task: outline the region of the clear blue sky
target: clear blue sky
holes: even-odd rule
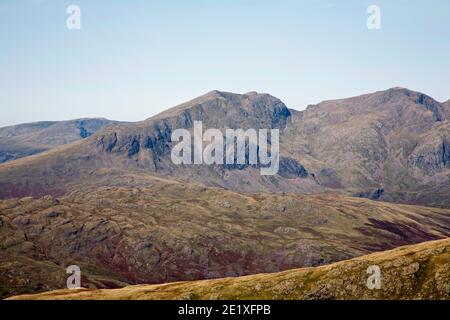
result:
[[[438,0],[323,0],[319,1],[305,0],[202,0],[181,1],[123,0],[0,0],[0,126],[32,121],[55,120],[100,116],[120,120],[142,120],[179,103],[215,89],[242,93],[250,91],[267,92],[282,99],[290,108],[301,109],[327,99],[342,98],[397,86],[405,87],[426,93],[441,101],[450,99],[450,1]],[[81,30],[69,31],[66,27],[66,7],[75,3],[81,7]],[[381,7],[382,28],[378,31],[368,30],[366,9],[371,3]]]

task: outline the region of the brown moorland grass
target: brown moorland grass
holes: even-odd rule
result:
[[[217,299],[375,299],[449,299],[450,271],[450,238],[442,240],[431,241],[415,245],[401,247],[393,250],[376,253],[329,265],[312,268],[305,268],[270,274],[261,274],[242,277],[186,282],[181,282],[158,285],[142,285],[130,286],[120,289],[98,290],[79,289],[75,290],[61,290],[32,295],[17,296],[10,299],[27,300],[78,299],[82,300],[125,299],[171,300],[182,299],[198,299],[202,300]],[[378,265],[381,270],[381,289],[368,289],[366,285],[367,277],[367,268],[371,265]]]

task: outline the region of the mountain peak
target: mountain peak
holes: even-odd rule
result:
[[[214,90],[213,90],[195,99],[202,98],[222,98],[243,97],[248,97],[246,98],[255,97],[259,97],[268,96],[272,97],[272,96],[266,93],[259,93],[256,91],[250,91],[246,93],[243,94],[224,91]]]
[[[418,99],[422,100],[429,99],[427,100],[432,100],[436,102],[432,97],[421,92],[402,87],[394,87],[386,90],[377,92],[385,95],[402,96],[406,96],[416,100]]]
[[[401,87],[394,87],[387,90],[387,93],[391,93],[395,95],[410,97],[414,98],[414,99],[419,96],[425,96],[431,99],[433,99],[421,92],[407,88]]]
[[[243,94],[234,93],[224,91],[214,90],[167,110],[154,117],[147,119],[147,121],[158,120],[176,117],[188,113],[193,120],[202,120],[206,115],[210,118],[216,118],[217,125],[221,122],[220,116],[226,122],[225,118],[229,120],[228,126],[238,125],[240,120],[247,122],[249,120],[258,122],[263,117],[271,123],[278,120],[276,118],[280,116],[285,118],[290,116],[289,111],[282,101],[277,98],[265,93],[259,93],[253,91]]]
[[[213,90],[208,92],[207,93],[196,98],[193,99],[195,99],[203,97],[209,97],[213,98],[222,97],[226,94],[229,92],[226,92],[217,90]]]
[[[396,87],[392,87],[386,90],[387,91],[391,90],[392,91],[407,91],[412,92],[414,91],[405,87],[397,86]]]

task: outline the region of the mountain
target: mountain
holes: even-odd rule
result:
[[[303,112],[293,113],[292,125],[283,137],[287,143],[282,147],[286,156],[298,159],[310,172],[314,172],[321,184],[338,189],[344,189],[355,195],[388,201],[423,204],[448,207],[450,203],[450,120],[447,107],[423,94],[402,88],[395,88],[347,99],[328,101],[309,107]]]
[[[279,176],[261,176],[259,168],[251,165],[182,166],[173,164],[170,155],[172,146],[171,133],[178,128],[191,128],[195,120],[203,121],[204,127],[221,128],[276,128],[282,131],[290,117],[290,111],[280,100],[269,95],[251,93],[243,95],[214,91],[142,122],[127,124],[117,124],[106,127],[87,139],[57,148],[31,158],[26,158],[0,165],[0,198],[6,198],[27,196],[61,195],[77,189],[81,186],[92,185],[136,186],[136,181],[130,184],[129,180],[124,179],[123,172],[138,173],[145,187],[145,175],[155,175],[180,179],[185,181],[243,191],[270,191],[295,190],[299,192],[320,191],[324,188],[294,159],[285,158],[281,155]],[[109,175],[99,180],[97,176],[107,168]]]
[[[217,188],[207,188],[155,177],[147,180],[149,187],[87,187],[58,198],[47,196],[39,199],[25,198],[0,201],[0,297],[65,288],[66,281],[65,267],[75,264],[81,267],[84,286],[98,288],[118,288],[128,284],[155,283],[246,275],[279,271],[308,266],[318,266],[408,244],[450,237],[450,210],[379,202],[334,194],[312,195],[260,193],[244,194]],[[125,178],[137,182],[140,177],[128,174]]]
[[[209,300],[213,299],[230,300],[312,299],[350,299],[354,300],[375,299],[415,299],[448,300],[450,296],[449,290],[450,274],[450,239],[446,239],[398,248],[390,251],[377,253],[321,267],[292,270],[280,273],[254,275],[243,277],[190,282],[180,282],[161,285],[141,285],[112,290],[90,290],[84,289],[51,291],[39,294],[12,297],[13,300],[56,300],[60,299],[89,300],[118,300],[122,299],[131,300],[177,300],[181,299],[198,300]],[[374,265],[379,266],[381,273],[381,289],[367,289],[367,268]]]
[[[48,121],[44,122],[29,123],[0,128],[0,163],[17,159],[46,151],[52,148],[62,145],[71,143],[88,137],[96,132],[101,128],[107,125],[117,122],[99,118],[97,119],[81,119],[68,121],[52,122]]]
[[[213,187],[220,187],[240,192],[278,192],[319,193],[333,191],[355,196],[395,202],[450,207],[450,122],[448,118],[448,107],[423,94],[402,88],[394,88],[388,90],[346,99],[322,102],[301,112],[289,109],[278,99],[269,95],[252,92],[243,95],[214,91],[138,123],[110,125],[83,141],[54,149],[38,156],[0,165],[0,198],[67,194],[82,186],[127,186],[148,185],[144,176],[158,176]],[[175,129],[184,128],[192,130],[194,121],[202,121],[204,128],[280,129],[280,169],[276,176],[261,176],[259,167],[254,165],[174,165],[170,156],[172,148],[171,134]],[[124,177],[124,172],[140,175],[139,181],[131,181]],[[102,175],[103,170],[108,170],[108,175]]]
[[[53,147],[45,152],[0,164],[0,225],[0,297],[64,288],[67,275],[64,268],[73,264],[81,266],[84,285],[94,288],[118,288],[130,284],[167,282],[247,275],[322,265],[404,245],[450,237],[450,159],[448,106],[420,93],[400,88],[393,89],[342,100],[326,101],[300,112],[287,108],[283,102],[271,95],[252,92],[241,94],[213,91],[141,122],[133,123],[111,123],[83,139]],[[216,165],[176,165],[171,161],[172,133],[181,127],[192,133],[195,121],[202,121],[204,129],[278,129],[280,134],[280,158],[278,175],[261,176],[261,166],[251,163]],[[265,148],[259,139],[255,147]],[[82,131],[71,128],[78,136]]]

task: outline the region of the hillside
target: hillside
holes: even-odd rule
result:
[[[450,237],[450,210],[425,207],[393,204],[331,194],[314,195],[282,194],[243,194],[216,188],[207,188],[159,178],[148,179],[146,188],[119,187],[84,188],[59,198],[48,196],[38,199],[26,198],[0,201],[0,297],[57,289],[65,286],[65,267],[74,264],[79,265],[83,271],[83,284],[97,288],[117,288],[127,284],[158,283],[274,272],[308,266],[318,266],[408,244]],[[143,177],[123,175],[132,184]]]
[[[326,101],[314,106],[310,106],[303,112],[293,113],[292,122],[284,136],[285,143],[282,148],[287,156],[297,158],[310,172],[314,172],[320,184],[339,190],[344,189],[352,195],[387,201],[438,206],[450,206],[450,201],[450,122],[447,114],[448,108],[426,95],[403,88],[393,88],[388,90],[346,99]]]
[[[46,151],[55,147],[74,142],[88,137],[95,133],[104,126],[117,122],[99,118],[92,119],[82,119],[66,121],[53,122],[49,121],[45,122],[28,123],[0,128],[0,163],[17,159]]]
[[[101,186],[128,186],[128,182],[123,179],[122,173],[166,177],[185,182],[198,183],[211,187],[220,187],[239,192],[294,192],[303,194],[328,192],[332,191],[354,196],[394,202],[445,207],[450,207],[450,122],[448,118],[448,107],[423,94],[402,88],[395,88],[342,100],[326,101],[300,112],[288,109],[280,100],[270,95],[251,92],[244,95],[214,91],[141,122],[108,126],[83,141],[58,148],[37,156],[0,165],[0,198],[52,195],[64,195],[87,185],[100,185],[92,176],[106,169],[110,172],[109,180],[103,180]],[[182,165],[174,165],[169,157],[172,149],[171,133],[178,128],[192,129],[193,121],[202,121],[205,128],[243,128],[274,128],[280,130],[280,170],[276,176],[261,176],[258,166],[246,165]]]
[[[450,100],[447,101],[442,104],[444,108],[446,114],[446,118],[449,119],[450,117]]]
[[[112,290],[88,290],[84,289],[70,290],[61,290],[32,295],[17,296],[10,299],[40,300],[67,299],[87,300],[120,299],[141,299],[156,300],[193,299],[197,300],[220,299],[370,299],[450,299],[450,239],[446,239],[398,248],[390,251],[381,252],[325,266],[292,270],[279,273],[254,275],[237,278],[230,278],[190,282],[182,282],[159,285],[141,285]],[[366,285],[368,275],[367,268],[372,265],[380,266],[381,273],[381,289],[369,290]]]

